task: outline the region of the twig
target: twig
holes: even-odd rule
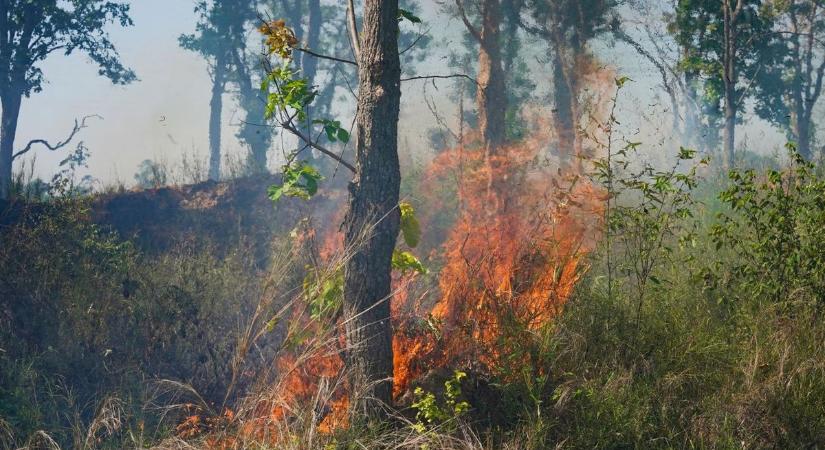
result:
[[[280,125],[286,130],[293,134],[302,140],[307,144],[333,159],[348,169],[353,173],[356,173],[356,168],[334,152],[319,144],[313,141],[307,136],[291,124],[286,122],[285,122]]]
[[[471,81],[476,84],[478,84],[477,80],[469,75],[463,74],[451,74],[449,75],[437,75],[415,76],[401,79],[402,82],[407,81],[419,80],[434,79],[445,79],[460,78],[464,78]]]
[[[358,64],[354,61],[350,60],[322,54],[313,51],[307,48],[296,47],[295,50],[320,58],[342,63],[350,64],[357,67]]]
[[[359,36],[358,35],[357,24],[355,16],[354,1],[352,0],[348,0],[347,14],[349,33],[350,31],[350,39],[356,61],[360,60],[360,54],[361,52]]]
[[[88,115],[83,117],[80,122],[76,119],[72,130],[67,138],[54,144],[50,144],[46,139],[34,139],[28,142],[28,144],[21,150],[15,153],[12,157],[13,160],[29,152],[33,147],[35,145],[39,144],[44,146],[51,151],[55,151],[68,145],[79,132],[81,130],[87,127],[86,121],[90,118],[104,119],[100,116],[95,114],[93,115]]]

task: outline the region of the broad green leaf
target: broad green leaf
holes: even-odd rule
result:
[[[411,11],[400,8],[398,10],[398,18],[399,22],[404,21],[402,20],[407,20],[412,23],[415,24],[421,23],[422,21],[418,16],[414,15]]]
[[[392,256],[392,267],[397,270],[399,270],[403,273],[407,273],[409,271],[413,271],[422,274],[426,274],[427,270],[423,265],[412,253],[403,251],[395,250]]]
[[[401,232],[404,240],[407,245],[412,248],[416,247],[420,241],[421,234],[420,225],[416,218],[414,209],[410,203],[406,202],[400,202],[399,207],[401,215]]]

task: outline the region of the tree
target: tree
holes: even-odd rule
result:
[[[735,127],[740,118],[739,114],[746,98],[754,96],[759,86],[769,84],[773,76],[773,62],[776,56],[775,37],[772,31],[772,17],[763,6],[761,0],[679,0],[671,28],[680,47],[686,50],[680,62],[682,70],[702,74],[707,107],[720,109],[724,113],[722,158],[726,168],[733,167],[735,154]]]
[[[823,77],[825,73],[825,53],[822,48],[825,37],[825,3],[821,0],[786,0],[772,3],[776,20],[775,33],[781,43],[779,53],[781,63],[770,83],[760,83],[757,99],[756,111],[759,116],[774,123],[788,131],[792,140],[796,142],[799,153],[808,160],[813,156],[811,145],[814,132],[812,120],[813,110],[822,93]]]
[[[181,36],[179,40],[181,47],[201,54],[208,62],[212,84],[210,104],[209,135],[209,179],[217,181],[220,177],[222,124],[223,98],[227,85],[237,73],[237,68],[244,64],[239,57],[245,46],[246,28],[247,22],[256,18],[256,11],[252,0],[199,0],[194,10],[200,17],[195,34]],[[244,71],[244,77],[248,76]],[[248,89],[245,94],[249,94]],[[250,103],[255,101],[250,99]]]
[[[271,52],[285,59],[284,64],[271,70],[263,88],[268,94],[267,110],[279,126],[351,171],[355,177],[349,185],[349,206],[344,223],[344,244],[349,256],[344,267],[343,306],[345,314],[346,363],[350,380],[352,412],[364,417],[380,418],[386,415],[384,405],[392,403],[393,350],[390,314],[392,262],[400,227],[399,195],[401,179],[397,144],[401,89],[401,68],[398,44],[401,13],[396,0],[366,0],[363,7],[362,32],[358,33],[353,2],[348,3],[347,20],[354,61],[314,53],[319,57],[335,59],[358,67],[358,88],[356,116],[355,164],[350,164],[341,156],[322,145],[304,130],[309,126],[319,126],[330,142],[349,141],[349,135],[339,122],[328,119],[311,119],[306,110],[318,94],[306,78],[296,77],[296,70],[289,65],[299,40],[281,19],[261,26]],[[305,198],[315,193],[320,176],[317,170],[298,160],[300,149],[293,153],[284,169],[284,183],[271,189],[271,198],[276,199],[283,195],[294,195]]]
[[[113,23],[124,27],[132,25],[127,4],[114,1],[92,0],[72,0],[68,1],[46,0],[2,0],[0,4],[0,105],[2,113],[0,120],[0,199],[8,198],[12,175],[12,166],[15,152],[14,147],[22,99],[42,90],[43,73],[39,65],[53,53],[60,52],[67,55],[77,51],[87,54],[98,67],[98,73],[116,84],[127,84],[137,79],[135,73],[121,64],[120,58],[104,27]]]
[[[530,0],[527,7],[533,23],[523,23],[524,28],[531,33],[547,41],[549,57],[552,62],[555,124],[561,155],[580,156],[581,146],[577,133],[579,117],[581,113],[579,98],[582,87],[582,73],[592,56],[589,51],[588,42],[607,29],[609,14],[615,4],[614,0]]]
[[[345,246],[356,249],[346,265],[344,297],[349,319],[346,328],[349,352],[347,364],[355,374],[357,383],[368,389],[356,410],[369,417],[382,415],[381,403],[391,404],[393,363],[390,311],[392,257],[400,227],[399,199],[401,179],[397,147],[397,131],[401,95],[400,82],[401,68],[397,41],[399,33],[397,0],[365,0],[361,42],[355,46],[359,70],[358,105],[356,119],[356,175],[350,186],[349,208],[345,221]]]
[[[455,0],[458,13],[468,32],[479,47],[478,55],[476,100],[478,113],[478,128],[488,156],[494,156],[505,141],[506,137],[505,127],[506,121],[507,102],[504,67],[503,63],[500,32],[502,16],[501,5],[501,0],[480,0],[480,24],[477,26],[471,22],[464,5],[464,0]]]

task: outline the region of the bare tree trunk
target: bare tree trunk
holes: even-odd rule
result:
[[[735,162],[735,139],[736,119],[735,84],[726,80],[725,83],[725,118],[723,140],[724,144],[723,153],[725,169],[731,169]]]
[[[350,206],[344,223],[346,248],[352,252],[345,269],[344,305],[346,313],[347,362],[351,387],[357,395],[352,400],[352,412],[356,417],[381,418],[386,414],[383,404],[391,404],[393,360],[390,312],[391,282],[391,260],[399,230],[400,215],[397,207],[399,199],[400,173],[397,149],[397,131],[400,102],[400,63],[397,45],[398,27],[398,0],[366,0],[364,4],[363,25],[359,58],[359,81],[356,138],[357,174],[350,186]]]
[[[221,154],[221,131],[222,97],[225,89],[226,75],[226,64],[225,57],[219,55],[216,59],[213,76],[213,81],[210,104],[209,135],[209,146],[210,154],[208,178],[217,182],[220,178]]]
[[[245,121],[237,135],[249,148],[249,162],[253,170],[265,172],[267,168],[267,154],[270,147],[272,135],[265,125],[265,111],[266,99],[261,90],[253,87],[253,78],[252,73],[247,66],[247,63],[239,52],[243,50],[236,49],[233,53],[233,63],[235,67],[236,79],[239,90],[239,100],[246,114]]]
[[[501,45],[499,35],[501,16],[500,0],[484,0],[482,7],[482,25],[479,35],[478,84],[477,99],[480,131],[489,155],[495,155],[506,139],[506,112],[507,106],[505,76],[502,65]]]
[[[322,22],[323,20],[320,0],[308,0],[308,19],[306,39],[308,48],[316,51],[320,50],[319,48]],[[318,62],[317,58],[304,52],[301,61],[302,72],[312,84],[317,73]]]
[[[743,6],[742,0],[724,0],[723,7],[724,37],[723,48],[723,73],[725,117],[723,140],[724,145],[723,152],[724,164],[726,169],[731,169],[735,163],[735,135],[737,111],[736,87],[737,81],[736,60],[737,50],[737,21]],[[731,3],[735,1],[736,7]]]
[[[558,49],[554,52],[553,71],[553,92],[555,103],[556,116],[555,125],[559,146],[559,154],[565,157],[572,157],[574,154],[574,121],[572,109],[572,96],[573,94],[569,88],[563,65],[564,63]]]
[[[310,49],[317,51],[319,50],[322,21],[323,20],[320,0],[308,0],[308,17],[306,39],[306,46]],[[318,70],[318,58],[303,52],[300,64],[304,75],[311,85],[314,85],[314,81]],[[311,129],[312,124],[307,120],[305,131],[308,136],[312,134]],[[308,117],[312,118],[312,107],[310,104]]]
[[[22,98],[22,94],[16,93],[9,93],[0,97],[0,101],[2,109],[2,114],[0,120],[0,199],[8,199],[10,195],[10,191],[12,180],[14,144],[15,140]]]

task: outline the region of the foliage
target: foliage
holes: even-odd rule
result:
[[[283,19],[279,19],[265,23],[259,27],[259,31],[265,38],[265,45],[270,54],[276,53],[283,59],[289,59],[292,55],[292,50],[298,43],[295,33],[288,27]]]
[[[414,208],[409,202],[403,201],[399,203],[399,207],[401,218],[401,226],[400,224],[401,233],[405,243],[411,248],[415,248],[420,241],[421,235],[420,225],[416,217]]]
[[[167,432],[167,427],[179,417],[179,411],[170,411],[167,419],[143,407],[174,401],[196,402],[191,394],[171,393],[152,383],[164,378],[189,383],[208,407],[225,401],[236,363],[233,357],[239,344],[237,326],[254,311],[262,288],[251,252],[241,247],[219,259],[208,249],[184,242],[157,256],[142,255],[129,241],[122,240],[91,221],[89,199],[72,195],[53,198],[27,207],[0,235],[0,382],[0,420],[10,423],[20,447],[38,430],[43,430],[65,448],[83,448],[86,430],[95,422],[105,398],[113,396],[119,399],[122,420],[117,432],[104,438],[98,448],[132,448],[140,442],[151,443]],[[277,334],[257,343],[263,352],[276,342]],[[240,368],[250,375],[257,367],[246,364]]]
[[[121,64],[118,54],[106,30],[109,25],[132,26],[132,21],[129,15],[129,5],[123,2],[99,0],[73,0],[68,2],[18,0],[11,0],[4,5],[3,12],[4,33],[0,42],[0,50],[3,54],[16,56],[1,62],[6,66],[0,73],[6,74],[7,78],[0,80],[4,93],[18,92],[27,95],[41,91],[44,78],[39,64],[57,50],[68,55],[78,50],[85,53],[99,66],[99,73],[117,84],[126,84],[136,79],[135,73]]]
[[[135,181],[139,187],[145,189],[158,188],[166,185],[168,177],[166,169],[163,165],[148,159],[146,159],[140,163],[137,171],[134,176]]]
[[[397,249],[393,251],[391,264],[393,269],[401,271],[402,273],[415,272],[422,274],[426,274],[427,270],[420,260],[411,253],[407,251],[401,251]]]
[[[450,426],[455,427],[455,421],[468,412],[471,406],[468,402],[461,400],[462,395],[461,382],[468,375],[464,372],[456,370],[451,377],[444,382],[443,405],[438,399],[434,393],[425,391],[419,386],[413,391],[416,399],[410,406],[417,411],[416,416],[417,422],[411,426],[418,432],[423,434],[429,428],[437,425],[446,423]]]
[[[713,226],[713,236],[716,247],[731,252],[733,258],[723,273],[718,265],[711,267],[708,277],[718,283],[735,282],[742,289],[741,294],[747,298],[765,298],[780,303],[809,300],[822,304],[825,300],[825,256],[821,250],[825,245],[821,228],[825,215],[825,182],[816,175],[814,166],[799,155],[792,144],[788,148],[791,165],[783,170],[770,170],[760,175],[754,170],[732,170],[729,175],[731,185],[720,194],[719,198],[730,210],[719,214],[718,223]],[[719,277],[721,271],[726,277]]]
[[[315,168],[303,162],[298,162],[291,165],[284,166],[282,176],[282,184],[270,186],[267,192],[268,197],[273,201],[277,201],[283,196],[295,197],[308,200],[317,193],[318,188],[318,184],[323,178]]]

